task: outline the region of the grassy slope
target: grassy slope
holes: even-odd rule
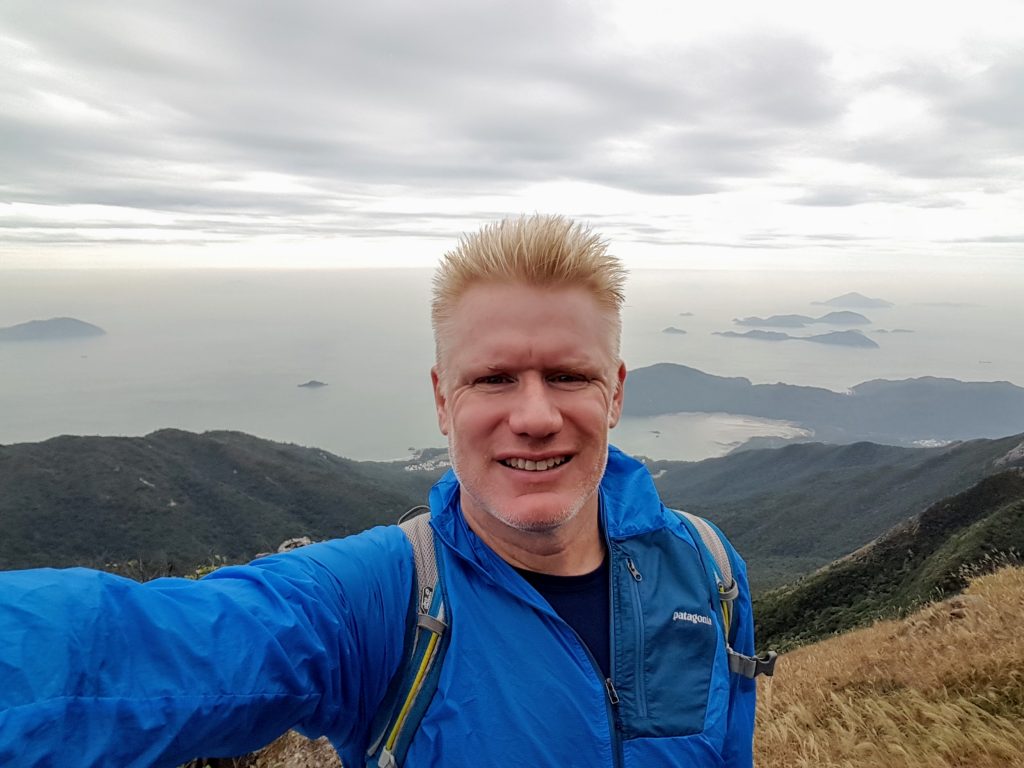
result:
[[[963,599],[936,604],[902,621],[887,621],[787,653],[779,662],[776,678],[760,682],[756,758],[758,768],[1005,768],[1024,764],[1024,568],[1009,568],[974,580]]]

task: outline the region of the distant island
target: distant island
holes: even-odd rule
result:
[[[313,379],[303,383],[296,386],[303,388],[319,388],[323,387],[328,386],[327,383]]]
[[[879,348],[879,345],[874,341],[866,336],[862,332],[855,330],[840,331],[806,337],[794,337],[807,341],[817,343],[841,346],[864,348]]]
[[[663,329],[661,333],[670,334],[685,335],[688,331],[672,326],[670,326]]]
[[[891,330],[883,329],[874,329],[873,332],[876,333],[907,334],[915,332],[912,330],[900,328],[896,328]]]
[[[849,311],[839,311],[829,313],[817,318],[797,314],[775,315],[765,318],[755,316],[743,318],[736,318],[733,322],[738,325],[745,326],[774,327],[786,327],[797,328],[819,323],[838,325],[851,325],[870,324],[871,320],[863,315]]]
[[[894,306],[894,303],[878,298],[872,298],[856,292],[852,292],[824,301],[811,302],[812,304],[851,309],[864,308],[888,308]]]
[[[864,440],[910,446],[927,441],[945,442],[983,437],[995,438],[1024,430],[1024,389],[1007,382],[967,382],[945,378],[925,377],[895,381],[875,380],[858,384],[848,392],[787,384],[752,384],[748,379],[718,377],[686,366],[664,363],[629,371],[629,393],[622,413],[628,417],[644,417],[686,412],[727,413],[787,421],[814,432],[814,439],[842,443]]]
[[[879,348],[878,344],[859,331],[855,330],[834,332],[810,336],[794,336],[786,333],[774,331],[751,330],[746,332],[727,331],[723,332],[712,332],[716,335],[732,338],[743,338],[774,342],[794,340],[803,341],[839,346],[866,348]]]
[[[766,341],[784,341],[796,338],[786,333],[774,331],[751,330],[746,332],[727,331],[723,332],[713,332],[713,335],[717,335],[732,338],[745,338]]]
[[[681,317],[690,317],[694,316],[694,313],[690,312],[680,312],[679,315]]]
[[[0,328],[0,341],[37,341],[60,340],[93,337],[105,335],[106,331],[98,326],[74,318],[64,317],[58,317],[45,320],[35,320],[7,327]]]

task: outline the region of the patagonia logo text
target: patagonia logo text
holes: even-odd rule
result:
[[[701,624],[709,626],[713,626],[713,623],[710,617],[704,615],[696,614],[684,611],[675,611],[672,616],[673,621],[683,621],[695,624]]]

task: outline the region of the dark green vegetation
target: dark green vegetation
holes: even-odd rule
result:
[[[92,324],[72,318],[61,317],[44,320],[35,320],[8,327],[0,328],[0,341],[35,341],[79,338],[105,335],[106,331]]]
[[[897,381],[875,380],[856,385],[848,395],[821,388],[778,384],[753,385],[747,378],[714,376],[686,366],[662,363],[630,371],[624,415],[640,417],[683,412],[722,412],[790,421],[815,430],[815,439],[836,443],[848,443],[862,440],[906,446],[918,440],[960,440],[981,437],[993,438],[1024,431],[1024,389],[1007,382],[967,382],[929,377]]]
[[[1024,462],[1024,452],[1014,453],[1024,435],[994,440],[976,440],[940,448],[918,449],[863,443],[844,446],[799,443],[776,450],[749,451],[695,463],[651,462],[649,467],[666,503],[708,517],[720,525],[747,560],[754,592],[787,582],[843,556],[942,499],[965,490],[987,476]]]
[[[1020,562],[1020,554],[1024,549],[1024,470],[1018,467],[987,477],[964,492],[936,503],[913,519],[898,526],[877,541],[790,586],[764,594],[755,603],[759,645],[781,649],[813,641],[883,617],[892,617],[964,589],[968,578],[1008,562]]]
[[[236,562],[273,549],[286,538],[306,535],[315,539],[342,536],[381,523],[391,523],[412,504],[422,503],[439,472],[405,472],[399,464],[349,461],[319,450],[271,442],[235,432],[209,432],[201,435],[175,430],[162,430],[141,438],[59,437],[40,443],[0,446],[0,527],[0,569],[85,564],[99,567],[128,560],[142,561],[141,573],[151,575],[161,571],[186,572],[218,555]]]
[[[0,568],[83,565],[114,568],[140,578],[166,572],[185,573],[214,560],[243,561],[297,535],[318,539],[346,535],[376,524],[393,522],[407,508],[425,501],[429,487],[442,470],[405,471],[402,464],[349,461],[317,449],[276,443],[233,432],[192,433],[163,429],[144,438],[60,437],[40,443],[0,446],[0,526]],[[723,528],[747,560],[755,594],[805,575],[867,543],[941,499],[959,493],[988,476],[1024,463],[1023,436],[994,440],[978,440],[942,448],[914,449],[864,443],[842,446],[799,444],[775,450],[749,451],[697,463],[652,462],[648,465],[667,504],[709,517]],[[409,465],[434,467],[441,451],[417,456]]]

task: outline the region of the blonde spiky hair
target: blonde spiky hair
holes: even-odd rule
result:
[[[472,285],[485,282],[518,284],[541,287],[579,286],[589,291],[601,306],[611,311],[614,321],[614,349],[617,357],[621,330],[620,312],[624,299],[625,269],[620,260],[607,252],[607,243],[587,227],[562,216],[533,214],[507,218],[487,225],[476,232],[462,236],[457,247],[445,254],[433,278],[433,295],[431,316],[437,361],[440,365],[442,331],[460,297]]]

